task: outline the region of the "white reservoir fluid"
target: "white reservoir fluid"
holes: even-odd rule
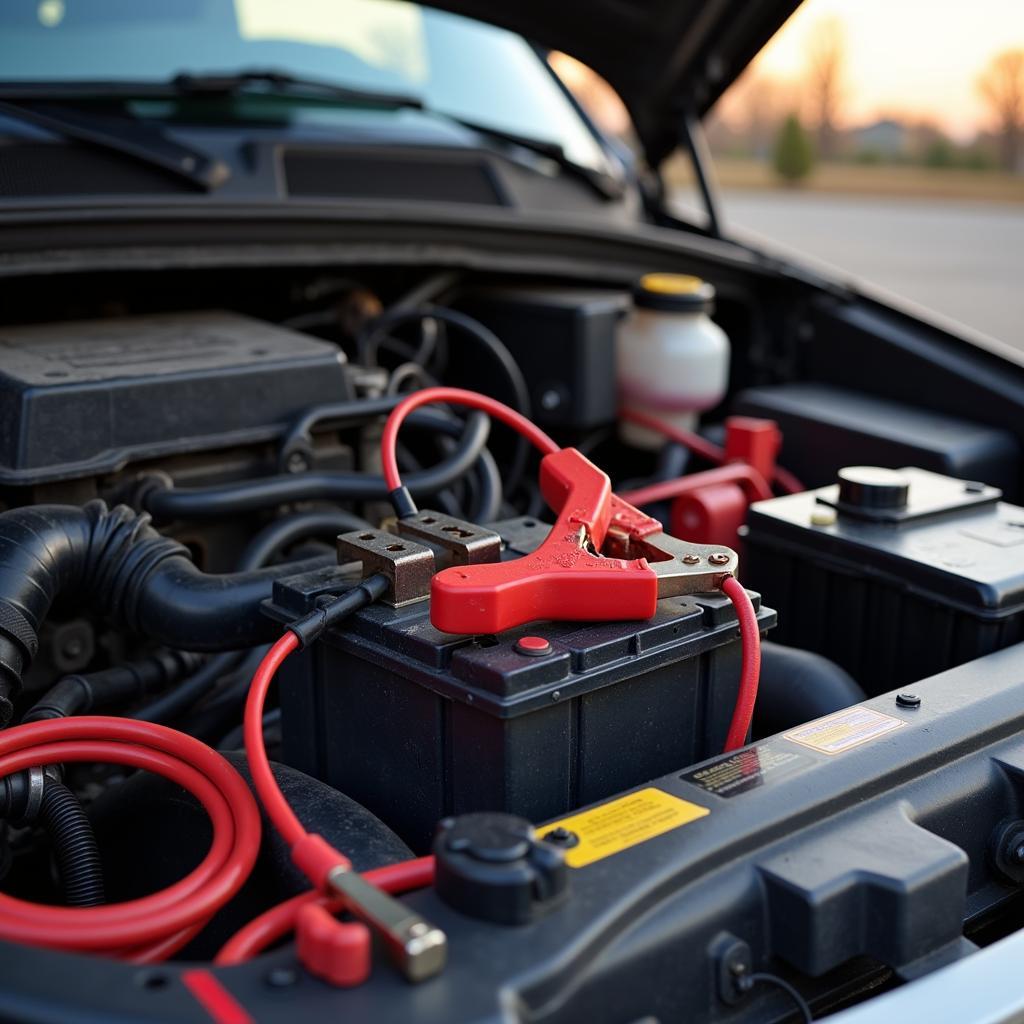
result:
[[[710,319],[715,297],[714,287],[696,276],[652,272],[641,278],[634,290],[634,310],[621,324],[617,340],[617,370],[621,407],[645,413],[681,429],[694,430],[701,412],[719,404],[728,392],[730,345],[726,333]],[[640,447],[656,449],[666,443],[663,435],[620,419],[620,431],[624,441]]]

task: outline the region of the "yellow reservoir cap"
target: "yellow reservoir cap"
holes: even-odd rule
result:
[[[706,283],[701,278],[691,275],[659,272],[661,273],[649,273],[642,276],[638,282],[640,289],[646,292],[662,295],[690,295],[699,293]]]

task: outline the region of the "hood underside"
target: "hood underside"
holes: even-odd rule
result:
[[[429,0],[430,5],[505,27],[548,49],[562,50],[586,64],[612,84],[628,108],[650,164],[655,166],[677,147],[682,116],[690,113],[703,116],[798,6],[801,0],[553,0],[524,0],[498,5],[480,0]]]

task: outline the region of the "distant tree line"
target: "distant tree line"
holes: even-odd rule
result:
[[[737,85],[740,119],[711,118],[708,129],[712,150],[719,154],[770,161],[783,181],[798,182],[809,174],[818,160],[865,163],[915,164],[932,168],[1000,169],[1024,175],[1024,49],[1009,50],[994,57],[977,79],[977,89],[991,116],[991,130],[982,131],[968,144],[953,140],[935,124],[893,116],[880,118],[872,124],[843,129],[843,109],[848,93],[845,79],[846,47],[842,22],[829,16],[813,25],[806,46],[807,60],[804,78],[798,88],[755,73],[746,75]]]

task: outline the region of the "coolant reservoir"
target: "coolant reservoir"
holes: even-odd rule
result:
[[[654,272],[641,277],[634,290],[634,310],[621,324],[617,340],[617,370],[621,407],[649,414],[671,425],[688,430],[695,429],[700,412],[718,405],[727,392],[730,348],[726,333],[710,319],[715,293],[712,285],[695,276]],[[646,448],[660,448],[664,443],[664,436],[620,419],[620,433],[627,443]]]

